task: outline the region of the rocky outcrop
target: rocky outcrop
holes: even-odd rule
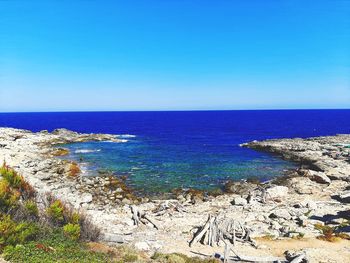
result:
[[[194,248],[189,248],[188,243],[197,227],[203,225],[210,214],[218,214],[245,224],[252,238],[266,236],[280,238],[288,238],[297,236],[314,237],[320,234],[313,224],[340,221],[342,212],[350,210],[348,189],[349,185],[349,149],[345,147],[350,135],[306,139],[275,140],[247,143],[246,146],[275,153],[295,161],[302,161],[304,168],[293,172],[290,177],[283,178],[278,182],[256,183],[244,182],[228,182],[225,187],[226,195],[208,196],[193,189],[177,193],[177,200],[153,200],[137,198],[126,186],[122,178],[102,171],[99,176],[89,177],[82,173],[72,176],[71,169],[72,162],[55,156],[57,149],[56,144],[96,140],[105,140],[121,142],[116,136],[105,134],[82,134],[62,129],[52,132],[44,131],[37,133],[18,129],[0,128],[0,158],[24,176],[27,181],[41,194],[50,193],[89,217],[93,223],[101,228],[101,241],[115,243],[128,243],[151,253],[155,251],[190,253]],[[131,205],[158,227],[156,228],[150,223],[135,225],[131,209]],[[209,248],[200,245],[200,252],[206,254],[214,252]],[[245,250],[244,245],[239,251]]]
[[[297,138],[293,139],[283,139],[260,141],[261,142],[255,141],[243,144],[241,146],[272,153],[281,156],[282,158],[296,162],[303,168],[310,169],[304,175],[309,177],[310,179],[322,184],[330,184],[332,180],[339,180],[350,181],[350,135],[338,135],[336,136],[319,137],[304,139]]]

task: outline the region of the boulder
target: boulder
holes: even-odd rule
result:
[[[273,198],[271,199],[285,197],[288,193],[288,187],[284,186],[272,186],[266,190],[268,198]]]
[[[232,181],[227,181],[225,184],[224,189],[225,187],[225,192],[230,193],[232,193],[242,195],[246,194],[252,191],[256,188],[256,184],[247,182],[245,181],[236,182]]]
[[[288,210],[289,209],[278,209],[276,210],[272,213],[269,215],[269,218],[275,219],[276,218],[280,218],[284,219],[289,220],[291,219],[291,215]]]
[[[128,241],[126,239],[125,241],[125,236],[121,235],[122,234],[108,233],[104,233],[102,237],[101,236],[101,240],[105,242],[118,243],[124,243]]]
[[[246,199],[239,196],[237,197],[235,197],[232,202],[233,205],[237,205],[242,206],[247,205],[247,203],[248,203]]]
[[[136,249],[143,251],[149,251],[150,249],[150,248],[147,242],[142,241],[140,242],[136,242],[134,246],[135,246]]]
[[[312,194],[319,190],[320,186],[317,186],[318,184],[310,180],[310,178],[306,177],[295,177],[287,180],[287,183],[290,189],[292,189],[299,194]]]
[[[48,180],[52,178],[52,175],[50,173],[46,172],[39,172],[35,175],[41,180]]]
[[[84,193],[81,197],[79,201],[80,204],[87,203],[93,202],[92,201],[93,199],[92,194],[88,193]]]
[[[322,172],[318,172],[310,170],[309,175],[310,173],[310,179],[318,183],[323,184],[329,184],[331,183],[331,179],[324,173]]]

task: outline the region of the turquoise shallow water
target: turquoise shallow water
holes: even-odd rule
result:
[[[71,150],[70,158],[84,163],[84,167],[90,175],[95,175],[99,169],[113,171],[118,175],[127,175],[127,184],[141,194],[153,194],[157,193],[168,192],[175,188],[194,188],[206,190],[211,190],[223,186],[228,179],[237,180],[252,177],[258,178],[263,181],[282,174],[284,170],[295,167],[294,164],[276,158],[267,154],[255,152],[249,149],[239,149],[245,154],[235,155],[235,146],[231,146],[231,151],[228,150],[221,152],[212,151],[215,146],[202,146],[198,150],[196,146],[172,145],[155,145],[154,140],[147,138],[141,138],[137,137],[128,139],[128,141],[123,143],[101,142],[78,143],[65,146]]]
[[[229,179],[238,180],[242,178],[256,177],[263,181],[282,174],[285,169],[296,167],[295,165],[268,154],[237,146],[247,141],[275,138],[304,137],[350,133],[350,110],[263,110],[261,111],[207,111],[157,112],[73,112],[39,113],[0,113],[0,126],[4,126],[28,129],[34,131],[45,129],[51,130],[62,127],[80,132],[97,133],[128,134],[137,136],[122,136],[129,141],[125,143],[98,142],[73,144],[68,146],[73,154],[69,158],[80,160],[87,164],[87,168],[93,174],[99,169],[111,170],[117,174],[127,175],[127,183],[141,193],[151,193],[167,192],[176,187],[207,189],[222,187],[223,183]]]

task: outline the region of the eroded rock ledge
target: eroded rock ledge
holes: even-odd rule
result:
[[[41,194],[49,193],[88,216],[94,224],[101,228],[101,240],[113,243],[126,242],[142,250],[148,251],[179,252],[191,255],[195,252],[207,254],[224,251],[222,247],[213,247],[197,244],[190,248],[188,244],[197,228],[205,223],[209,214],[221,217],[233,219],[250,229],[252,237],[268,237],[282,239],[297,237],[313,238],[321,233],[313,226],[317,223],[338,226],[344,223],[349,216],[350,206],[349,180],[350,174],[349,151],[350,135],[344,135],[303,139],[285,139],[246,143],[244,146],[277,154],[287,159],[301,163],[301,168],[290,172],[288,176],[263,184],[256,184],[244,182],[233,182],[227,185],[228,194],[215,197],[208,197],[205,202],[198,201],[194,202],[189,198],[179,198],[179,200],[140,200],[132,196],[118,179],[107,176],[88,178],[81,175],[71,176],[71,162],[55,157],[57,149],[53,146],[58,144],[96,140],[106,140],[121,143],[116,136],[107,134],[81,134],[63,129],[56,130],[51,133],[45,131],[34,133],[29,131],[9,128],[0,128],[0,160],[4,160],[21,174]],[[258,248],[253,248],[249,245],[239,243],[235,247],[244,254],[258,256],[271,255],[271,249],[262,245],[258,238]],[[147,222],[135,224],[131,208],[146,216],[153,224]],[[342,253],[350,257],[350,253],[345,249],[331,257],[337,256]]]
[[[304,139],[299,138],[291,139],[283,139],[260,141],[261,142],[255,141],[243,144],[242,146],[279,155],[283,158],[289,160],[299,163],[301,167],[306,167],[314,171],[321,172],[317,174],[327,176],[330,180],[324,177],[328,182],[331,180],[349,180],[350,162],[350,135],[345,134],[334,136],[316,137]]]

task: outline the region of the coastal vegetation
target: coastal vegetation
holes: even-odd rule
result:
[[[193,258],[180,254],[163,254],[157,253],[150,257],[142,253],[125,246],[111,247],[98,243],[90,242],[97,240],[100,231],[90,223],[84,215],[78,213],[67,207],[59,200],[58,200],[47,194],[48,207],[40,210],[36,202],[37,194],[35,190],[26,182],[24,178],[13,169],[9,167],[4,163],[0,169],[0,255],[11,262],[114,262],[118,263],[127,262],[134,262],[185,263],[189,262],[202,263],[206,263],[217,262],[213,259],[207,260],[203,260],[199,258]]]

